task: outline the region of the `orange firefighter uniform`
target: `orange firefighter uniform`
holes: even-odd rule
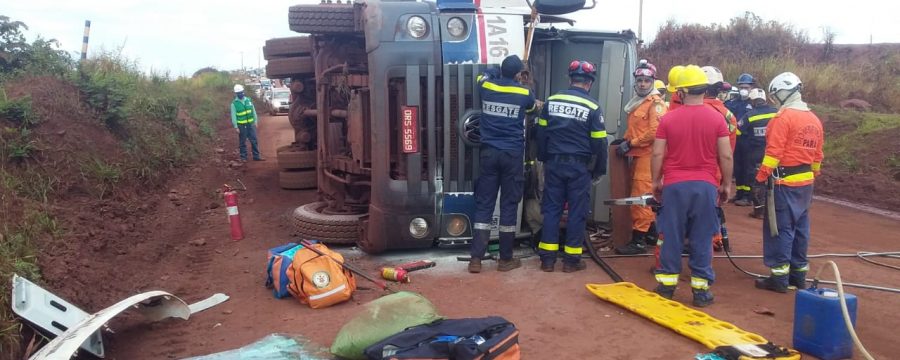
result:
[[[756,177],[757,182],[764,182],[778,168],[793,168],[808,165],[810,171],[804,171],[778,177],[775,184],[796,187],[813,184],[815,176],[819,173],[824,155],[823,151],[824,133],[820,120],[811,111],[802,111],[789,108],[782,108],[770,122],[767,128],[765,155]]]
[[[659,118],[666,113],[667,108],[664,102],[658,95],[653,94],[646,97],[644,101],[627,116],[628,126],[623,138],[628,141],[631,149],[628,153],[633,159],[631,190],[630,195],[637,196],[652,193],[652,180],[650,164],[653,144],[659,123]],[[651,224],[655,219],[655,215],[650,207],[640,206],[631,206],[630,210],[633,222],[632,229],[647,232]]]

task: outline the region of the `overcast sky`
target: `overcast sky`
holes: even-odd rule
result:
[[[260,50],[266,38],[297,35],[287,28],[288,6],[303,3],[318,3],[318,0],[274,0],[252,1],[218,0],[4,0],[0,13],[29,25],[28,38],[32,39],[37,35],[58,40],[64,50],[72,52],[76,56],[80,52],[84,21],[92,20],[89,54],[101,48],[108,50],[121,49],[128,58],[136,60],[144,70],[169,71],[172,76],[189,75],[199,68],[211,65],[223,70],[244,67],[265,66]],[[674,1],[670,0],[644,0],[644,39],[651,42],[659,25],[671,18],[684,23],[727,23],[730,18],[751,11],[767,20],[776,20],[790,23],[806,31],[814,42],[821,41],[824,27],[829,27],[836,34],[836,43],[900,42],[899,2],[894,0],[816,1],[762,0],[747,1],[709,0]],[[575,15],[579,28],[618,30],[629,28],[637,32],[639,0],[598,0],[598,7]]]

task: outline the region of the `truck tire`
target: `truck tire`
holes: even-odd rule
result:
[[[281,188],[290,190],[317,189],[317,179],[318,175],[315,170],[282,170],[279,174],[279,184]]]
[[[267,60],[282,58],[302,56],[307,56],[311,54],[312,46],[312,40],[307,36],[296,36],[298,37],[276,38],[266,40],[263,50],[264,59]]]
[[[302,56],[296,57],[274,59],[268,60],[266,67],[266,75],[271,78],[296,77],[297,78],[305,76],[310,76],[314,75],[315,68],[313,59],[308,56]]]
[[[361,31],[361,7],[348,4],[318,4],[316,5],[297,5],[289,7],[289,26],[290,30],[300,33],[325,34],[350,33]]]
[[[285,170],[315,169],[317,164],[317,152],[314,150],[309,150],[303,151],[290,148],[280,149],[277,153],[277,161],[279,167]]]
[[[359,220],[366,214],[350,215],[334,215],[322,213],[322,210],[327,206],[327,202],[316,202],[303,205],[295,209],[292,215],[292,220],[294,228],[301,237],[313,240],[320,240],[327,243],[340,244],[355,244],[359,236]]]

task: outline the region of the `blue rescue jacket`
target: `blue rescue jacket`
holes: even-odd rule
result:
[[[488,146],[500,150],[510,150],[523,153],[525,148],[525,120],[526,114],[535,111],[535,97],[530,90],[512,79],[497,77],[495,73],[489,71],[479,77],[482,111],[480,123],[481,146]]]
[[[749,100],[744,100],[739,97],[737,97],[724,102],[726,108],[733,113],[736,119],[742,119],[746,113],[752,109],[752,107]]]
[[[775,117],[778,110],[768,104],[761,107],[754,108],[746,113],[744,118],[741,119],[740,125],[738,131],[739,136],[738,143],[744,151],[754,154],[758,153],[760,154],[764,153],[766,144],[766,129],[770,120]]]
[[[596,155],[595,167],[591,170],[594,176],[604,175],[606,171],[607,145],[607,136],[602,111],[596,101],[591,99],[588,92],[575,86],[549,97],[544,105],[542,113],[538,120],[537,132],[539,155],[542,159],[547,160],[560,156],[576,156],[587,160]]]

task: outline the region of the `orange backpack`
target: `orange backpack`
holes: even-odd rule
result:
[[[314,244],[315,249],[329,256],[322,256],[305,247],[298,250],[294,255],[293,260],[287,273],[289,280],[288,291],[303,304],[307,304],[312,308],[322,308],[346,301],[351,298],[352,294],[356,289],[356,283],[352,273],[341,266],[344,260],[342,255],[329,249],[324,244]]]

